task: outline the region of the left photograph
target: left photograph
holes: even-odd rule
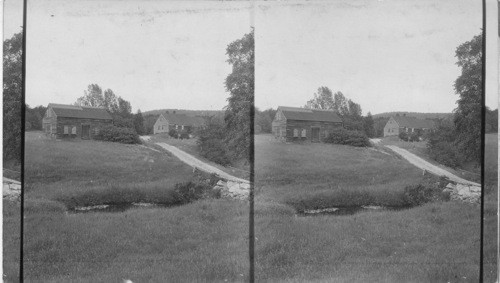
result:
[[[27,281],[146,282],[249,281],[249,206],[251,159],[251,112],[254,98],[254,36],[251,21],[252,6],[249,2],[173,1],[81,1],[46,1],[28,2],[26,30],[26,78],[25,101],[23,278]]]

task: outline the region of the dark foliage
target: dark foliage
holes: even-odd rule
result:
[[[211,118],[207,119],[207,123],[205,127],[201,128],[197,133],[198,137],[197,144],[201,155],[209,160],[225,166],[231,164],[228,151],[224,139],[226,134],[224,122],[216,117]]]
[[[462,162],[460,152],[455,142],[456,136],[455,130],[452,123],[446,120],[443,120],[438,123],[435,130],[426,134],[425,136],[427,140],[427,147],[429,156],[441,164],[454,168],[460,166]]]
[[[485,132],[488,133],[494,133],[498,132],[498,109],[492,110],[487,107],[486,106],[485,125]]]
[[[258,110],[260,109],[255,108],[255,121],[254,119],[255,126],[260,126],[260,128],[261,132],[266,133],[271,133],[272,131],[272,122],[276,113],[277,110],[270,108],[263,111]]]
[[[141,141],[138,135],[134,129],[114,126],[115,125],[108,125],[100,128],[98,134],[94,136],[95,139],[105,141],[116,142],[128,144],[140,144]]]
[[[136,114],[134,116],[133,125],[134,123],[134,128],[138,135],[143,135],[145,134],[144,119],[140,110],[138,110]]]
[[[225,142],[223,146],[227,148],[232,160],[241,159],[250,160],[250,148],[252,136],[250,135],[253,122],[251,119],[251,112],[253,112],[254,90],[254,33],[253,30],[248,34],[244,35],[241,39],[235,41],[229,44],[226,50],[228,57],[227,62],[232,65],[232,71],[227,77],[225,83],[226,88],[230,95],[224,116],[226,132],[223,138]]]
[[[3,160],[6,161],[14,160],[20,163],[21,159],[20,153],[21,151],[21,127],[22,89],[22,47],[23,31],[12,36],[12,38],[5,40],[3,44],[3,150]]]
[[[456,49],[457,65],[462,68],[461,74],[456,80],[454,85],[456,93],[460,96],[457,102],[458,106],[454,112],[454,121],[456,133],[456,143],[464,158],[468,161],[473,161],[480,165],[481,132],[482,86],[482,34],[476,36],[470,41],[463,43]]]
[[[340,144],[345,145],[349,145],[357,147],[367,147],[371,146],[368,138],[363,132],[359,131],[352,131],[344,129],[339,129],[329,134],[324,141],[327,143]]]
[[[47,109],[47,107],[42,106],[38,106],[34,108],[30,108],[29,105],[26,105],[25,116],[26,125],[25,129],[28,130],[43,130],[42,121],[44,116]]]
[[[404,192],[405,199],[406,203],[410,206],[416,206],[432,201],[436,198],[436,194],[437,190],[429,186],[425,186],[420,184],[416,185],[413,185],[405,187]]]

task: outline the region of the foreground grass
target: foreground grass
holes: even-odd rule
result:
[[[20,203],[16,201],[11,201],[4,199],[3,202],[3,253],[3,282],[19,282],[20,252],[21,243],[20,242],[20,232],[21,224],[20,226],[21,214]]]
[[[216,167],[225,172],[234,176],[248,180],[249,180],[250,170],[250,165],[245,163],[243,160],[235,161],[233,162],[232,166],[228,166],[226,167],[219,164],[213,162],[200,155],[197,144],[197,138],[189,139],[177,139],[169,137],[167,134],[158,134],[153,136],[152,134],[150,143],[163,142],[176,147],[192,155],[198,159],[204,162]]]
[[[197,177],[192,168],[163,152],[157,152],[143,147],[95,141],[54,141],[26,134],[26,169],[24,265],[25,279],[32,282],[45,281],[66,282],[70,281],[111,282],[129,279],[135,282],[155,281],[186,282],[203,280],[216,281],[242,281],[247,278],[248,232],[248,207],[240,201],[207,199],[171,208],[132,209],[122,213],[95,213],[75,214],[67,213],[67,209],[77,205],[87,205],[141,201],[159,201],[165,203],[170,202],[175,184],[190,181]]]
[[[256,203],[255,218],[257,255],[256,274],[258,281],[275,281],[282,280],[296,282],[308,281],[343,282],[393,282],[464,281],[477,282],[479,275],[480,206],[454,202],[437,202],[410,209],[398,211],[368,211],[349,216],[331,216],[297,217],[295,213],[297,199],[305,206],[339,206],[339,200],[348,200],[354,204],[369,201],[389,205],[399,203],[402,189],[407,186],[431,181],[412,165],[394,155],[390,156],[371,149],[321,144],[285,144],[276,142],[269,135],[257,135],[256,140]],[[363,198],[349,198],[349,191],[354,191]]]
[[[484,163],[485,167],[484,207],[484,211],[483,254],[484,280],[486,282],[495,282],[498,277],[497,247],[498,237],[497,233],[498,217],[498,160],[498,135],[496,134],[487,134],[485,137],[485,159]]]

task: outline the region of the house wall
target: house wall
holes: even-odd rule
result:
[[[42,125],[44,132],[48,135],[52,137],[55,137],[56,133],[57,119],[57,117],[53,111],[52,108],[48,108],[42,120]]]
[[[169,129],[169,124],[167,120],[166,120],[161,114],[155,123],[153,129],[153,134],[166,133],[168,133]]]
[[[391,117],[388,121],[384,127],[384,137],[389,136],[398,136],[400,132],[400,128],[397,122]]]
[[[293,120],[287,119],[286,124],[286,134],[285,141],[312,141],[312,128],[319,128],[319,141],[323,142],[326,137],[331,133],[336,130],[343,127],[342,123],[329,122],[317,121],[305,121]],[[302,138],[302,130],[306,129],[306,136]],[[294,136],[294,130],[297,130],[298,137]]]
[[[91,140],[98,131],[98,128],[103,126],[112,124],[112,120],[88,119],[73,118],[63,117],[57,117],[57,121],[55,131],[52,135],[58,138],[82,138],[82,125],[90,125],[90,135],[89,137]],[[66,135],[64,132],[65,125],[68,127],[68,132]],[[71,128],[76,127],[76,132],[74,135]]]

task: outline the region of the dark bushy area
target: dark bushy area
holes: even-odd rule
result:
[[[104,141],[117,142],[127,144],[140,144],[141,140],[135,130],[131,128],[127,128],[119,127],[113,125],[109,125],[100,128],[98,134],[94,136],[95,139]]]
[[[225,134],[225,127],[223,121],[218,117],[212,117],[207,120],[206,127],[199,130],[197,134],[198,138],[197,144],[199,148],[201,155],[209,160],[214,162],[225,166],[231,163],[226,143],[224,142]]]
[[[419,132],[404,132],[404,131],[399,133],[399,138],[404,141],[412,142],[416,142],[420,141],[421,133]]]
[[[359,131],[355,131],[343,129],[339,129],[329,134],[324,141],[327,143],[340,144],[345,145],[349,145],[357,147],[367,147],[371,146],[368,137],[363,132]]]
[[[427,147],[428,153],[431,158],[444,165],[450,167],[455,168],[460,166],[463,162],[460,151],[456,144],[456,135],[455,130],[453,125],[450,121],[444,120],[439,122],[435,130],[426,134],[427,143]]]
[[[417,184],[419,185],[414,185],[405,187],[404,191],[404,195],[406,203],[410,206],[417,206],[431,201],[435,199],[436,197],[436,190],[433,188],[429,186],[425,186],[421,184]]]

